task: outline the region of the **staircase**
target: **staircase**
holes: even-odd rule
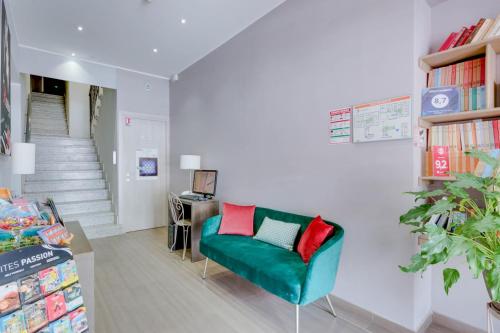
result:
[[[115,223],[115,216],[107,187],[107,183],[99,161],[94,143],[91,139],[78,139],[69,137],[65,111],[65,97],[38,93],[32,93],[31,106],[31,128],[30,142],[36,143],[36,174],[25,176],[23,190],[24,196],[30,199],[45,202],[49,196],[53,199],[60,214],[65,222],[74,221],[79,221],[88,238],[106,237],[122,233],[119,225]]]

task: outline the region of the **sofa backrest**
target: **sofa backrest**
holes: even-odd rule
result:
[[[291,213],[274,210],[260,207],[256,207],[254,215],[254,234],[256,234],[262,223],[265,217],[269,217],[271,219],[277,220],[290,223],[300,224],[301,228],[295,242],[294,246],[294,250],[296,250],[299,241],[302,234],[305,230],[314,217],[310,217]],[[343,230],[342,227],[335,223],[324,220],[325,222],[334,226],[335,228],[335,233],[340,230]]]

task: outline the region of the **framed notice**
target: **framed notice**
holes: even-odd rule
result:
[[[136,180],[153,180],[158,178],[158,149],[142,149],[136,151]]]
[[[357,143],[378,141],[387,140],[411,139],[412,135],[412,123],[411,100],[411,96],[403,96],[385,100],[353,106],[353,142]]]
[[[351,130],[352,108],[348,107],[348,108],[339,109],[330,111],[329,126],[330,138],[329,140],[330,144],[336,144],[351,143]]]

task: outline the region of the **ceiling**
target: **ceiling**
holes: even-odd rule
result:
[[[227,41],[286,0],[151,0],[75,0],[10,0],[9,5],[14,24],[13,28],[20,45],[44,50],[69,56],[75,53],[75,57],[79,59],[111,65],[160,76],[167,77],[182,71]],[[78,31],[77,26],[83,27],[83,31]],[[180,19],[185,19],[186,23],[182,24]],[[157,54],[152,49],[157,49]]]

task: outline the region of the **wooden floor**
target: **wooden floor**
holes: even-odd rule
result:
[[[92,245],[95,251],[96,309],[96,333],[116,333],[209,332],[294,332],[295,318],[294,306],[266,292],[214,263],[210,262],[206,281],[200,278],[204,261],[193,264],[188,258],[183,262],[180,257],[181,253],[170,253],[166,245],[167,234],[165,227],[112,237],[92,240]],[[339,317],[335,318],[328,312],[326,302],[322,300],[314,304],[301,308],[301,332],[371,333],[379,333],[388,331],[344,309],[336,307]],[[451,331],[432,326],[427,333],[451,333]]]

